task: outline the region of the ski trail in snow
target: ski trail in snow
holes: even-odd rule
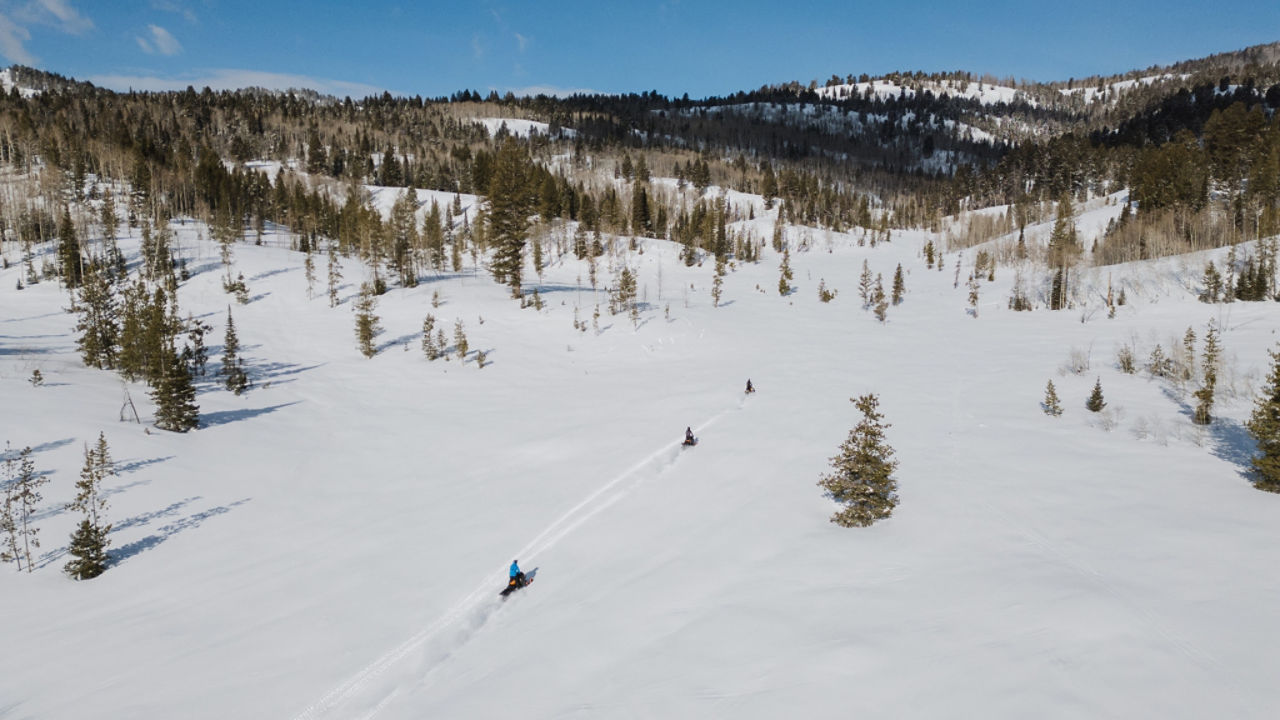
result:
[[[464,619],[468,612],[472,613],[471,621],[463,632],[442,648],[440,654],[424,668],[423,675],[428,674],[445,661],[482,628],[498,605],[491,590],[507,579],[500,571],[485,577],[484,581],[442,616],[331,690],[296,716],[294,720],[315,720],[326,716],[366,689],[385,672],[425,645],[444,630]],[[514,556],[534,559],[538,553],[546,551],[590,519],[619,501],[649,477],[640,472],[653,465],[655,477],[672,466],[679,457],[682,439],[662,446],[602,485],[548,526]],[[366,712],[356,715],[362,720],[370,720],[399,693],[398,687]],[[725,409],[694,429],[698,432],[713,425],[731,409]],[[734,410],[744,407],[740,401]],[[491,607],[484,607],[487,599]]]

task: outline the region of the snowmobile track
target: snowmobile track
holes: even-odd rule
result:
[[[417,676],[423,679],[448,658],[485,624],[496,605],[492,589],[506,581],[503,572],[495,572],[485,577],[480,584],[442,616],[363,668],[295,716],[294,720],[318,720],[332,715],[348,702],[371,687],[379,677],[420,649],[443,631],[473,613],[469,630],[444,649],[439,658],[421,670]],[[682,440],[675,440],[659,448],[609,480],[549,525],[514,556],[533,559],[538,553],[549,549],[593,517],[627,496],[636,487],[670,468],[680,456]],[[371,719],[399,692],[398,687],[363,713],[346,710],[340,717],[357,716],[363,720]],[[740,402],[733,408],[723,410],[694,429],[699,431],[712,425],[731,410],[741,410],[744,404]],[[493,603],[494,607],[484,611],[485,603]],[[654,470],[650,473],[642,473],[649,468]]]

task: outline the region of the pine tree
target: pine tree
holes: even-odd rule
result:
[[[88,579],[100,575],[106,568],[108,560],[106,550],[109,543],[108,534],[112,527],[102,516],[108,505],[102,486],[106,477],[116,475],[104,434],[100,433],[98,440],[93,448],[85,447],[85,464],[81,472],[81,480],[77,482],[77,494],[75,500],[67,504],[66,509],[82,511],[86,515],[77,530],[72,534],[69,553],[74,558],[65,565],[64,570],[75,579]]]
[[[792,271],[790,265],[790,260],[789,247],[783,247],[783,256],[780,267],[780,275],[778,288],[780,295],[785,296],[791,292],[791,281],[793,277]]]
[[[928,240],[924,249],[927,269],[931,269],[934,267],[935,259],[935,248],[932,240]]]
[[[460,318],[455,321],[454,332],[455,350],[457,353],[459,361],[464,361],[469,349],[469,344],[465,334],[462,320]]]
[[[1086,408],[1093,412],[1100,412],[1106,405],[1104,400],[1099,376],[1093,389],[1085,404]]]
[[[528,222],[533,199],[528,187],[530,171],[528,156],[514,139],[507,138],[498,151],[488,189],[490,209],[489,213],[490,239],[495,251],[491,267],[495,280],[511,287],[513,297],[521,296],[521,276],[523,265],[523,252],[527,234]]]
[[[186,432],[197,427],[199,418],[199,408],[195,401],[196,394],[190,371],[171,344],[167,344],[162,351],[162,365],[164,369],[151,392],[152,399],[156,406],[155,415],[155,424],[158,428],[175,432]]]
[[[1194,375],[1195,350],[1196,334],[1192,328],[1188,327],[1183,340],[1183,356],[1180,360],[1179,366],[1179,374],[1181,379],[1185,381],[1193,379]]]
[[[864,309],[870,308],[872,302],[873,276],[868,261],[864,259],[858,287],[859,291],[859,295]]]
[[[893,459],[894,451],[885,441],[884,432],[889,426],[878,411],[878,398],[872,393],[851,400],[864,416],[841,446],[839,454],[830,459],[834,472],[821,478],[818,484],[836,501],[845,506],[831,517],[831,521],[845,527],[865,527],[880,519],[889,517],[898,502],[896,480],[893,475],[898,463]]]
[[[893,280],[891,301],[894,306],[898,305],[903,301],[905,293],[905,283],[903,271],[901,264],[899,263],[896,268]]]
[[[1051,379],[1047,384],[1044,399],[1041,404],[1042,409],[1046,415],[1059,416],[1064,412]]]
[[[78,288],[82,282],[84,267],[79,240],[68,208],[64,207],[64,211],[58,226],[58,255],[60,268],[64,283],[67,288]]]
[[[871,302],[876,319],[883,323],[886,321],[889,304],[883,287],[882,276],[877,273],[874,286],[871,293]]]
[[[422,328],[422,348],[425,355],[429,361],[433,361],[439,358],[443,350],[436,342],[434,335],[436,318],[429,313],[424,320]]]
[[[1161,345],[1157,344],[1152,351],[1147,364],[1147,369],[1152,377],[1170,377],[1173,373],[1173,365],[1172,360],[1165,356],[1164,352]]]
[[[362,284],[361,290],[355,304],[356,322],[356,334],[359,348],[362,354],[370,359],[378,352],[374,342],[381,329],[376,311],[377,300],[372,285],[366,282]]]
[[[239,343],[230,307],[228,307],[228,316],[224,339],[224,353],[222,367],[222,373],[225,377],[225,387],[236,395],[240,395],[249,387],[250,383],[243,366],[243,360],[238,356]]]
[[[1206,265],[1202,281],[1203,289],[1197,298],[1202,302],[1209,303],[1214,303],[1218,302],[1223,292],[1223,281],[1213,262],[1211,261]]]
[[[968,279],[967,288],[968,286],[968,299],[971,313],[974,318],[978,318],[979,296],[980,285],[976,275],[971,274]]]
[[[1256,487],[1263,490],[1280,493],[1280,346],[1275,350],[1269,351],[1273,364],[1262,392],[1255,402],[1255,407],[1247,424],[1248,430],[1257,442],[1259,454],[1251,460],[1257,476]]]
[[[328,259],[327,288],[330,307],[336,307],[339,301],[338,294],[338,290],[339,284],[342,278],[341,267],[337,256],[336,243],[330,242],[328,249]]]
[[[1193,422],[1200,425],[1206,425],[1211,424],[1217,375],[1217,366],[1220,350],[1218,343],[1218,334],[1215,323],[1210,321],[1205,337],[1202,361],[1202,376],[1203,382],[1201,388],[1192,394],[1198,401],[1193,413]]]
[[[33,523],[35,507],[43,499],[39,489],[49,481],[48,477],[37,473],[32,458],[32,450],[29,446],[20,451],[16,474],[10,468],[11,459],[6,464],[7,475],[13,475],[6,484],[6,498],[3,519],[5,532],[9,535],[8,546],[3,555],[5,561],[15,561],[20,571],[25,558],[27,572],[32,572],[33,564],[31,550],[39,548],[38,529]],[[5,454],[11,458],[11,452]]]
[[[19,547],[18,518],[17,514],[19,505],[17,494],[19,489],[17,481],[18,477],[16,456],[10,445],[6,443],[3,464],[3,481],[0,485],[4,492],[3,505],[0,505],[0,533],[3,533],[3,550],[0,550],[0,562],[16,562],[18,571],[22,570],[22,556]]]
[[[719,307],[722,291],[723,280],[726,270],[726,259],[722,256],[717,256],[716,259],[712,288],[713,307]]]
[[[112,275],[97,263],[90,263],[86,276],[80,288],[80,302],[76,305],[79,316],[76,329],[80,334],[76,342],[86,366],[107,369],[114,367],[119,343],[119,312],[115,297]]]

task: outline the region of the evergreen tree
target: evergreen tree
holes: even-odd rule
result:
[[[27,573],[33,570],[31,550],[39,548],[38,529],[33,522],[36,505],[43,499],[39,489],[48,482],[48,477],[37,473],[32,458],[32,450],[29,446],[20,451],[16,474],[12,470],[12,451],[7,452],[6,475],[11,476],[6,483],[6,496],[2,527],[8,536],[7,547],[3,554],[4,561],[15,561],[20,571],[25,558]]]
[[[829,459],[834,472],[821,478],[818,484],[835,500],[845,506],[831,517],[831,521],[845,527],[865,527],[880,519],[889,517],[898,502],[896,480],[893,475],[898,463],[893,459],[894,451],[885,441],[884,432],[889,426],[878,411],[878,398],[873,394],[869,394],[851,400],[864,416],[841,446],[839,454]]]
[[[526,153],[514,139],[508,138],[498,151],[493,174],[488,187],[490,209],[489,213],[490,239],[495,248],[492,269],[495,280],[511,287],[513,297],[521,296],[521,276],[523,265],[523,251],[527,236],[528,220],[532,204],[532,198],[528,188],[530,169]]]
[[[429,313],[424,320],[422,328],[422,348],[425,355],[429,361],[433,361],[439,358],[443,350],[436,342],[434,335],[436,318]]]
[[[170,343],[165,345],[162,352],[163,371],[151,392],[152,399],[156,406],[155,415],[155,424],[158,428],[175,432],[186,432],[197,427],[199,419],[199,408],[195,401],[196,393],[190,370]]]
[[[872,303],[873,280],[874,280],[868,261],[864,259],[858,287],[859,293],[863,308],[866,309],[870,307]]]
[[[716,259],[712,288],[713,307],[719,307],[722,291],[723,279],[726,272],[726,259],[722,256],[717,256]]]
[[[924,249],[927,269],[931,269],[934,267],[935,259],[935,247],[932,240],[928,240]]]
[[[1106,405],[1104,399],[1099,376],[1093,389],[1085,404],[1086,408],[1093,412],[1100,412]]]
[[[903,271],[901,264],[899,263],[896,268],[893,280],[891,301],[894,306],[899,305],[903,300],[905,293],[905,283]]]
[[[1216,384],[1218,359],[1220,354],[1220,349],[1218,345],[1218,334],[1215,323],[1211,321],[1206,332],[1202,360],[1202,387],[1192,394],[1198,401],[1193,413],[1193,422],[1200,425],[1209,425],[1212,421],[1212,413]]]
[[[1149,358],[1147,368],[1148,372],[1154,377],[1170,377],[1173,373],[1173,361],[1165,355],[1161,345],[1157,344],[1153,350]]]
[[[370,359],[378,352],[374,342],[381,329],[378,317],[375,312],[377,300],[372,286],[368,283],[363,283],[358,297],[355,304],[356,320],[356,334],[359,348],[362,354]]]
[[[1257,478],[1256,486],[1263,490],[1280,493],[1280,346],[1275,350],[1269,351],[1273,364],[1261,394],[1255,402],[1255,406],[1247,425],[1248,430],[1257,442],[1259,454],[1252,459],[1252,464],[1256,472]]]
[[[886,321],[889,304],[883,287],[882,276],[877,273],[874,287],[871,294],[871,302],[876,319],[883,323]]]
[[[0,552],[0,562],[16,562],[18,571],[22,570],[22,555],[19,548],[18,517],[19,502],[17,498],[19,489],[18,482],[17,460],[11,446],[6,442],[3,463],[3,481],[0,487],[4,492],[3,505],[0,505],[0,533],[3,533],[3,548]]]
[[[83,278],[84,267],[79,240],[68,208],[64,207],[64,211],[58,226],[58,255],[62,277],[67,288],[76,288],[80,286]]]
[[[1214,303],[1218,302],[1223,292],[1223,281],[1213,262],[1211,261],[1206,265],[1202,281],[1203,289],[1199,295],[1199,301],[1207,303]]]
[[[1044,399],[1041,404],[1042,409],[1045,414],[1053,416],[1060,416],[1063,412],[1060,401],[1053,383],[1050,379],[1047,384]]]
[[[1081,250],[1078,240],[1070,194],[1066,192],[1058,203],[1058,215],[1049,240],[1048,257],[1048,266],[1054,269],[1053,282],[1050,296],[1050,309],[1059,310],[1067,307],[1068,286],[1070,269]]]
[[[466,356],[469,351],[469,344],[465,334],[462,320],[460,318],[455,321],[454,333],[455,351],[457,352],[459,361],[465,361]]]
[[[338,294],[338,289],[342,276],[340,263],[337,257],[336,243],[330,242],[328,249],[328,261],[327,288],[330,307],[336,307],[339,301]]]
[[[782,260],[780,266],[780,275],[778,288],[780,295],[786,297],[791,291],[791,282],[793,275],[790,265],[790,260],[789,247],[784,247]]]
[[[106,550],[109,543],[108,534],[112,527],[102,516],[108,505],[101,486],[107,476],[115,476],[115,470],[104,434],[100,433],[98,440],[93,448],[85,447],[85,464],[81,472],[81,479],[77,483],[77,494],[75,499],[65,507],[69,510],[78,510],[86,514],[77,530],[72,535],[68,553],[74,558],[65,565],[64,570],[74,579],[88,579],[100,575],[106,568],[108,560]]]
[[[968,286],[968,299],[971,313],[974,318],[978,318],[979,296],[980,285],[976,275],[971,274],[968,279],[967,288]]]
[[[78,319],[76,329],[80,334],[76,342],[86,366],[106,369],[114,367],[119,343],[119,314],[111,274],[96,263],[90,263],[85,279],[80,288],[80,301],[77,305]]]
[[[224,381],[225,387],[236,395],[240,395],[249,387],[250,383],[243,366],[243,359],[238,355],[239,343],[230,307],[228,307],[228,316],[224,339],[224,353],[222,367],[222,373],[225,377]]]

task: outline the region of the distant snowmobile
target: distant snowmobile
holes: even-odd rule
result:
[[[755,389],[750,379],[748,379],[746,383],[746,387],[745,392],[747,394],[755,393]]]
[[[693,434],[691,428],[687,428],[685,438],[682,444],[684,446],[693,446],[697,444],[698,440]]]

